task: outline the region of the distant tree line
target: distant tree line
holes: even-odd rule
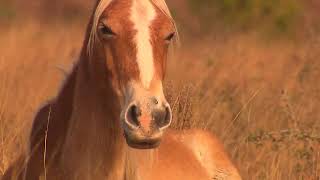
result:
[[[294,24],[298,21],[301,14],[302,8],[302,3],[298,0],[187,0],[190,9],[194,16],[196,16],[201,24],[202,28],[209,29],[216,26],[215,25],[223,26],[224,28],[233,29],[239,29],[244,30],[254,28],[258,26],[281,32],[285,32],[289,31]]]

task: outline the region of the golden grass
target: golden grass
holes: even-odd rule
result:
[[[320,86],[319,82],[320,72],[319,50],[320,45],[319,41],[310,39],[298,43],[289,41],[274,41],[266,42],[251,35],[244,35],[238,34],[227,38],[218,38],[213,41],[192,41],[192,44],[184,43],[182,48],[169,63],[168,75],[166,80],[168,98],[174,110],[176,128],[202,127],[215,133],[223,142],[232,159],[245,179],[311,179],[318,180],[320,176],[320,114],[319,110],[320,100]],[[66,24],[60,23],[43,25],[35,21],[20,23],[13,23],[0,30],[0,144],[0,173],[3,173],[18,154],[24,151],[33,116],[39,106],[56,94],[65,75],[61,68],[68,70],[76,59],[82,42],[85,24]]]

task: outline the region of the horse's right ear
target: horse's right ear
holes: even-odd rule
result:
[[[95,0],[94,8],[96,8],[101,0]]]

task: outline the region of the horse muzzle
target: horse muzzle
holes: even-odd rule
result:
[[[159,146],[164,132],[170,125],[172,120],[172,114],[170,106],[167,102],[159,102],[159,100],[154,97],[146,99],[140,102],[136,101],[130,104],[125,111],[122,119],[123,119],[124,132],[127,143],[130,147],[140,149],[150,149],[155,148]]]

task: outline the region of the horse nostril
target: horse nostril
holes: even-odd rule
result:
[[[131,106],[130,106],[127,113],[126,118],[127,123],[128,123],[133,126],[136,127],[140,126],[140,123],[138,119],[141,115],[141,112],[138,106],[134,105],[133,105]]]
[[[169,126],[171,122],[171,118],[172,116],[171,112],[170,107],[166,107],[165,109],[156,111],[153,113],[153,117],[156,124],[159,128],[165,128]]]
[[[165,119],[169,122],[167,123],[171,123],[172,118],[172,114],[171,110],[169,106],[167,106],[166,109],[166,118]]]

